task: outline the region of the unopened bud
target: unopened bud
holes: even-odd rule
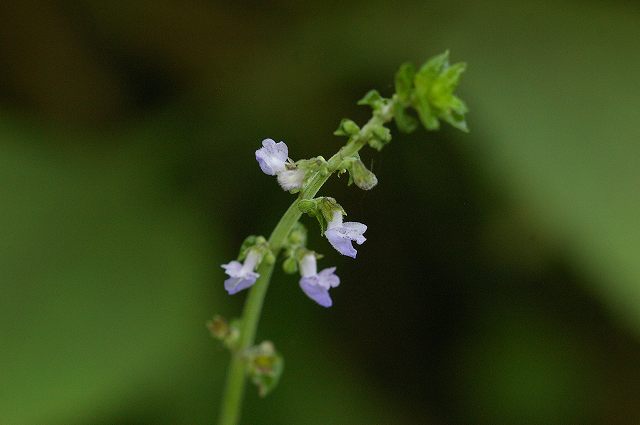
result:
[[[267,264],[271,264],[270,265],[275,263],[275,257],[273,253],[270,249],[268,249],[265,254],[263,258],[264,262],[265,260]]]
[[[297,262],[294,258],[288,257],[290,258],[285,259],[283,263],[283,269],[285,273],[292,274],[296,273],[298,270],[298,266]]]
[[[360,159],[358,159],[352,163],[349,169],[350,174],[353,181],[358,188],[365,190],[369,190],[376,186],[378,182],[378,180],[374,173],[369,170]]]
[[[357,134],[360,130],[359,126],[353,121],[349,119],[343,119],[340,123],[338,129],[335,130],[334,135],[341,136],[353,136]]]

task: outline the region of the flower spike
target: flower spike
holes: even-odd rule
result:
[[[348,139],[337,152],[327,159],[320,156],[295,161],[289,158],[288,146],[283,142],[265,138],[254,155],[263,173],[275,177],[283,190],[298,195],[273,230],[268,240],[262,236],[250,235],[242,244],[237,259],[221,266],[228,276],[224,284],[226,291],[231,295],[255,285],[247,301],[241,319],[228,322],[217,316],[207,324],[212,334],[232,352],[230,370],[220,416],[220,423],[231,424],[239,421],[244,379],[248,377],[258,386],[259,394],[264,396],[272,390],[278,382],[285,362],[270,341],[264,341],[256,346],[255,336],[265,295],[276,260],[280,259],[284,271],[288,274],[300,274],[299,285],[305,295],[324,308],[332,306],[331,289],[340,285],[340,279],[335,273],[335,266],[317,271],[317,261],[321,256],[307,248],[307,230],[299,221],[303,213],[318,220],[320,232],[340,254],[356,259],[357,251],[353,243],[364,244],[367,226],[358,222],[343,222],[344,209],[334,198],[327,196],[315,197],[331,175],[349,173],[348,185],[355,184],[359,189],[370,190],[378,184],[378,178],[361,160],[359,152],[367,146],[378,151],[391,142],[392,134],[388,124],[393,120],[400,131],[408,133],[415,131],[421,123],[428,130],[438,130],[443,122],[463,131],[468,131],[466,120],[467,106],[455,93],[461,77],[467,66],[463,63],[450,64],[447,51],[430,59],[419,68],[407,63],[401,66],[395,77],[395,92],[386,98],[375,90],[369,91],[357,104],[371,107],[371,118],[360,126],[348,118],[343,119],[334,134]],[[262,282],[255,286],[259,277]]]

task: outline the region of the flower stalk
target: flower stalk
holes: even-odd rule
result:
[[[373,110],[372,118],[361,127],[349,119],[343,120],[334,134],[348,137],[347,143],[326,162],[322,157],[294,162],[288,158],[288,147],[282,142],[266,139],[256,154],[256,159],[265,174],[276,176],[283,189],[299,195],[279,221],[267,241],[260,237],[247,238],[238,259],[222,266],[230,277],[226,284],[230,294],[250,287],[238,326],[238,334],[232,339],[231,358],[219,418],[219,425],[237,425],[240,419],[241,407],[248,375],[253,371],[252,380],[258,384],[261,395],[265,395],[277,382],[284,363],[269,341],[255,346],[255,337],[263,305],[276,261],[285,247],[284,270],[291,274],[299,268],[302,276],[300,286],[307,296],[325,308],[333,304],[327,291],[341,282],[334,272],[336,268],[327,268],[317,274],[315,253],[303,247],[307,236],[290,238],[301,217],[304,212],[316,217],[323,232],[333,247],[342,254],[355,258],[356,254],[351,242],[363,243],[366,225],[355,222],[342,222],[343,208],[331,197],[313,199],[333,173],[349,172],[358,187],[367,190],[376,185],[378,179],[361,163],[358,153],[366,144],[379,151],[391,140],[391,133],[385,125],[394,119],[399,129],[405,132],[416,130],[418,120],[406,110],[411,107],[428,130],[438,129],[439,119],[465,131],[466,105],[452,93],[464,68],[464,64],[448,65],[448,51],[429,60],[417,72],[408,64],[402,65],[396,76],[396,93],[389,99],[383,99],[377,91],[370,91],[358,104],[371,106]],[[251,359],[260,359],[259,366],[252,365]]]
[[[240,328],[240,337],[236,351],[232,356],[228,372],[219,419],[219,425],[237,425],[239,421],[242,401],[246,384],[246,363],[242,353],[253,346],[262,308],[273,270],[275,265],[264,262],[258,267],[257,272],[260,276],[250,290],[243,310]],[[348,143],[329,159],[328,164],[329,173],[324,174],[318,171],[311,179],[307,187],[285,212],[268,239],[268,243],[273,255],[277,257],[287,237],[303,214],[297,204],[304,199],[312,199],[326,182],[333,172],[337,170],[344,159],[352,156],[365,146],[367,142],[367,135],[374,123],[383,124],[392,119],[386,116],[384,121],[374,115],[366,125],[361,128],[357,136],[350,139]]]

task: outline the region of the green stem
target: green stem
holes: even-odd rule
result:
[[[256,332],[262,308],[275,264],[263,261],[257,271],[260,276],[250,290],[244,306],[241,323],[240,336],[237,349],[233,352],[227,377],[219,419],[219,425],[237,425],[239,421],[244,390],[246,383],[246,363],[243,355],[249,347],[253,346]],[[298,206],[301,199],[312,199],[335,170],[339,168],[343,160],[356,154],[368,141],[371,136],[370,130],[374,125],[387,123],[391,118],[390,113],[381,115],[375,114],[348,143],[328,160],[328,172],[318,172],[310,180],[307,186],[296,201],[291,204],[278,223],[269,238],[269,245],[276,259],[287,237],[302,214]],[[392,110],[392,104],[387,110]]]

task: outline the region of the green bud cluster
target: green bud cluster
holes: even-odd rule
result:
[[[285,273],[292,274],[297,273],[298,269],[298,263],[305,250],[306,252],[307,232],[306,228],[302,223],[297,222],[289,234],[283,248],[283,255],[284,259],[283,264],[283,269]]]
[[[441,120],[462,131],[468,132],[465,115],[468,111],[466,104],[454,94],[462,74],[466,68],[466,63],[449,64],[449,52],[447,51],[432,58],[425,63],[416,71],[411,63],[402,64],[395,77],[396,101],[394,105],[394,118],[399,130],[407,133],[414,131],[417,127],[417,120],[406,111],[410,107],[416,111],[420,121],[427,130],[438,130]]]
[[[261,397],[264,397],[276,387],[282,374],[284,367],[284,361],[282,356],[276,351],[272,341],[263,341],[263,342],[248,349],[245,354],[248,367],[247,372],[252,381],[258,388],[258,392]]]
[[[417,129],[420,123],[428,130],[437,130],[443,121],[462,131],[468,131],[465,115],[468,109],[465,103],[454,94],[467,64],[462,63],[450,64],[448,51],[428,59],[417,71],[411,62],[401,65],[395,76],[395,93],[389,98],[385,98],[376,90],[369,91],[356,103],[371,107],[373,116],[362,128],[351,119],[343,118],[333,135],[348,137],[348,145],[340,151],[339,162],[335,163],[330,159],[330,171],[337,171],[339,175],[349,171],[349,182],[364,190],[369,190],[378,184],[378,179],[364,164],[357,153],[358,149],[348,149],[349,145],[358,146],[368,145],[379,152],[392,140],[391,132],[386,125],[393,120],[400,131],[408,133]],[[313,214],[319,221],[324,232],[322,215]]]

